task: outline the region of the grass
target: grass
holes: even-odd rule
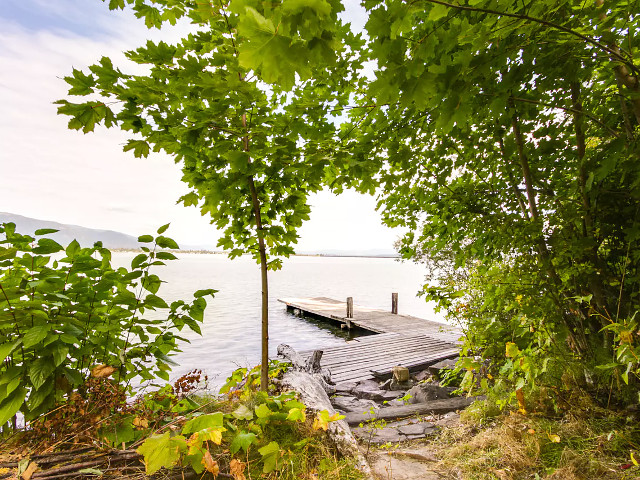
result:
[[[631,452],[635,452],[635,458],[640,461],[640,425],[637,418],[601,409],[571,411],[558,418],[522,414],[515,412],[494,416],[490,404],[480,402],[463,414],[463,423],[458,427],[444,430],[438,438],[430,442],[429,446],[440,460],[435,468],[445,474],[445,478],[469,480],[518,480],[522,479],[567,480],[623,480],[640,479],[640,467],[632,463]]]

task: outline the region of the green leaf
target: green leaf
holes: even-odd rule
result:
[[[235,418],[245,420],[249,420],[253,419],[253,411],[243,404],[240,404],[232,413],[232,414]]]
[[[156,242],[159,247],[164,248],[175,249],[179,249],[179,247],[177,243],[172,239],[167,237],[161,236],[156,237]]]
[[[273,413],[266,404],[263,403],[255,407],[255,412],[257,417],[260,418],[264,418],[268,417],[273,414]]]
[[[434,4],[429,12],[428,19],[432,21],[436,21],[448,15],[449,8],[443,5],[439,4]]]
[[[63,363],[66,359],[69,351],[69,347],[61,342],[59,342],[54,345],[53,350],[54,365],[57,367]]]
[[[73,257],[80,249],[81,248],[79,243],[74,239],[69,244],[65,250],[65,252],[69,257]]]
[[[263,473],[269,473],[277,469],[279,465],[280,455],[280,449],[278,443],[273,441],[267,445],[263,447],[258,450],[262,457],[264,465],[263,469]]]
[[[22,343],[22,339],[18,339],[12,342],[0,344],[0,364],[7,357]]]
[[[218,290],[212,289],[201,289],[203,290],[199,290],[194,293],[194,297],[197,298],[203,297],[209,295],[214,296],[214,294],[218,292]]]
[[[286,419],[290,421],[304,422],[306,419],[305,411],[303,409],[297,408],[293,408],[289,410],[289,411]]]
[[[171,437],[169,431],[161,435],[152,436],[148,438],[136,451],[144,457],[145,468],[147,475],[152,475],[163,467],[169,469],[178,464],[182,453],[187,450],[186,439],[182,436]]]
[[[233,455],[240,450],[248,451],[250,445],[256,442],[257,437],[254,433],[243,431],[239,431],[234,437],[230,445],[230,451]]]
[[[37,254],[50,254],[65,250],[60,244],[53,240],[48,238],[40,238],[37,243],[38,246],[33,249],[33,252]]]
[[[143,243],[149,243],[154,241],[154,237],[150,235],[142,235],[138,237],[138,242]]]
[[[25,349],[30,347],[42,341],[47,335],[51,328],[51,325],[47,324],[37,325],[29,329],[25,334],[23,338],[23,345]]]
[[[20,387],[12,392],[9,396],[0,402],[0,425],[4,425],[8,421],[19,411],[22,406],[27,395],[27,389]]]
[[[40,236],[55,233],[59,231],[58,229],[46,228],[41,228],[43,229],[39,229],[35,230],[34,234],[37,236]]]
[[[160,287],[162,282],[158,276],[152,274],[142,277],[142,286],[148,291],[153,294],[157,293]]]
[[[169,228],[170,224],[171,223],[168,223],[162,226],[157,230],[157,234],[161,235],[162,234]]]
[[[55,371],[55,365],[51,358],[43,357],[44,358],[39,358],[30,364],[29,369],[29,376],[35,389],[39,389],[46,381],[53,381],[52,373]]]
[[[161,298],[153,294],[150,294],[145,297],[144,302],[146,306],[148,306],[156,308],[169,308],[168,304]]]
[[[132,269],[136,269],[142,265],[148,258],[148,256],[144,253],[142,253],[137,255],[132,259],[131,263],[131,267]]]
[[[128,151],[133,150],[134,155],[136,158],[140,158],[144,157],[145,158],[149,155],[150,151],[150,146],[146,141],[142,140],[129,140],[125,146],[123,147],[123,151]]]
[[[220,412],[214,412],[216,413],[203,415],[194,418],[185,423],[185,424],[181,432],[185,435],[189,434],[206,429],[211,428],[219,428],[223,426],[224,418],[223,414]]]

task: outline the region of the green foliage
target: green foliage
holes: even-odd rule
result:
[[[158,237],[144,252],[133,259],[131,269],[111,267],[111,252],[98,244],[90,248],[82,248],[75,240],[65,248],[53,240],[42,236],[52,231],[39,230],[34,237],[16,233],[14,224],[0,224],[0,357],[0,426],[20,411],[29,421],[48,411],[83,386],[89,377],[100,378],[110,376],[126,389],[134,377],[147,381],[159,379],[168,380],[172,353],[178,350],[178,341],[188,341],[177,333],[185,328],[198,332],[206,302],[202,294],[214,295],[214,290],[203,291],[190,303],[178,300],[169,304],[156,295],[162,282],[150,269],[165,264],[160,258]],[[166,239],[162,243],[172,245],[176,242]]]
[[[370,193],[378,187],[380,210],[389,226],[404,226],[409,232],[398,246],[404,258],[428,262],[433,274],[424,290],[429,300],[435,300],[468,331],[466,353],[490,359],[513,387],[540,382],[562,387],[565,373],[606,401],[613,378],[614,400],[634,399],[639,383],[625,380],[638,363],[619,365],[608,370],[596,369],[638,347],[637,335],[621,350],[609,323],[626,323],[640,307],[640,254],[638,128],[640,122],[638,40],[631,27],[640,12],[637,5],[626,2],[613,4],[543,1],[534,3],[477,1],[462,3],[422,0],[417,2],[365,0],[369,15],[367,24],[368,42],[362,54],[375,65],[375,79],[363,82],[351,113],[352,125],[343,126],[342,150],[335,156],[336,185],[350,184]],[[516,357],[505,356],[506,342],[512,342],[519,352]]]
[[[200,474],[206,469],[213,473],[222,466],[230,468],[248,465],[257,472],[266,474],[289,467],[296,456],[302,455],[320,441],[319,434],[312,432],[327,430],[324,426],[312,427],[307,424],[306,407],[296,399],[296,394],[292,392],[269,396],[264,392],[256,392],[258,385],[248,379],[258,373],[257,368],[250,372],[240,368],[228,379],[227,384],[238,384],[238,378],[242,378],[242,387],[231,391],[228,396],[234,402],[226,405],[222,400],[218,402],[219,411],[204,414],[197,410],[186,415],[186,421],[177,434],[166,433],[149,437],[137,450],[144,456],[147,474],[153,474],[163,467],[169,469],[177,465],[188,466]],[[278,375],[284,367],[280,364],[273,363],[270,374]],[[326,424],[337,419],[325,412],[318,412],[318,417],[326,418]]]
[[[223,232],[218,245],[231,253],[231,258],[249,252],[259,261],[259,239],[263,240],[268,256],[289,256],[297,239],[296,231],[311,212],[306,197],[321,188],[330,150],[321,144],[332,140],[335,128],[325,111],[347,105],[349,98],[349,79],[355,78],[358,64],[349,62],[345,44],[358,44],[357,40],[336,16],[343,8],[339,0],[287,0],[275,3],[258,0],[235,0],[224,6],[179,0],[126,0],[108,3],[111,9],[120,9],[128,5],[150,26],[157,27],[175,18],[188,17],[198,28],[174,45],[151,42],[126,54],[130,60],[150,70],[144,75],[127,74],[114,67],[106,56],[85,72],[75,70],[65,79],[70,86],[69,96],[92,96],[82,104],[60,99],[58,113],[71,116],[69,127],[89,132],[98,124],[117,127],[133,135],[124,148],[138,158],[163,150],[179,163],[190,192],[179,200],[187,206],[196,206]],[[280,259],[267,259],[269,268],[279,269]],[[251,188],[256,190],[258,206],[257,212]],[[271,91],[263,86],[272,83]]]

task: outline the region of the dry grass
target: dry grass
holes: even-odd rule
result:
[[[522,480],[526,479],[559,480],[640,480],[640,467],[632,465],[630,452],[635,451],[636,458],[640,458],[640,425],[636,419],[629,419],[623,415],[602,411],[586,413],[582,410],[578,413],[567,413],[562,419],[552,419],[513,413],[489,419],[477,414],[466,415],[459,427],[447,429],[428,446],[440,460],[435,467],[448,479],[463,480]]]

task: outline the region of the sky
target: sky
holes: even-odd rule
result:
[[[95,132],[87,134],[67,129],[68,117],[58,116],[53,102],[66,97],[67,85],[63,80],[74,68],[83,69],[107,55],[126,72],[127,63],[121,52],[143,45],[147,39],[176,41],[190,29],[186,23],[160,30],[149,30],[130,12],[111,12],[101,0],[0,0],[0,186],[0,211],[41,219],[93,228],[115,230],[135,236],[154,232],[161,224],[172,223],[168,234],[184,245],[214,248],[219,234],[197,208],[177,205],[176,200],[188,190],[181,180],[180,167],[167,155],[153,154],[147,159],[136,159],[131,152],[121,151],[128,137],[116,129],[97,127]],[[311,219],[298,231],[301,237],[296,249],[301,252],[335,250],[367,252],[373,250],[392,251],[394,242],[401,232],[384,227],[375,208],[375,198],[350,192],[337,196],[324,191],[309,198],[312,208]],[[361,28],[365,19],[355,0],[347,0],[346,18]]]

